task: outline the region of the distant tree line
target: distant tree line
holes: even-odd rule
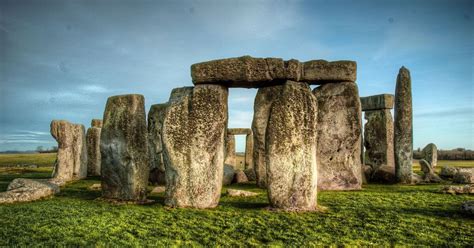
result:
[[[438,156],[438,160],[474,160],[474,151],[468,149],[462,148],[455,148],[457,149],[449,150],[438,150],[437,154]],[[418,149],[414,151],[413,156],[414,159],[421,159],[422,155],[421,148],[418,148]]]
[[[58,151],[58,147],[57,146],[53,146],[49,148],[45,148],[42,146],[38,146],[36,149],[37,152],[40,153],[54,153]]]

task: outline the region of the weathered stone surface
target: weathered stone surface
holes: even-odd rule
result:
[[[457,186],[451,185],[445,186],[440,190],[442,193],[457,194],[474,194],[474,184],[468,184],[470,185]]]
[[[254,167],[253,158],[253,143],[254,141],[253,134],[248,134],[247,136],[246,134],[246,138],[245,157],[245,169]]]
[[[86,135],[87,159],[87,174],[90,176],[100,176],[101,166],[100,142],[101,128],[99,127],[90,127],[92,128],[88,128]]]
[[[287,81],[283,86],[281,93],[275,99],[272,105],[267,127],[265,138],[266,152],[267,182],[268,196],[272,207],[291,211],[296,210],[310,211],[315,210],[317,203],[317,181],[318,175],[316,161],[316,131],[317,103],[315,97],[306,83]]]
[[[243,172],[245,171],[240,170],[236,170],[234,178],[234,182],[237,183],[244,183],[248,182],[248,179],[245,173]]]
[[[439,176],[435,174],[433,169],[430,164],[425,160],[423,159],[418,161],[424,174],[423,176],[423,180],[426,182],[431,182],[436,183],[441,182],[441,178],[439,178]]]
[[[223,168],[225,153],[225,135],[227,123],[227,102],[228,92],[227,88],[219,85],[197,85],[192,92],[188,92],[179,98],[171,101],[163,125],[163,132],[164,158],[166,170],[166,191],[165,204],[169,206],[180,207],[211,208],[217,206],[219,200],[223,177]]]
[[[91,123],[91,127],[95,127],[100,128],[102,127],[103,123],[102,119],[92,119]]]
[[[415,173],[412,173],[411,178],[411,184],[416,184],[424,182],[423,178],[419,175]]]
[[[281,85],[268,87],[260,88],[257,92],[254,103],[254,113],[252,125],[252,129],[254,141],[253,156],[253,160],[256,176],[257,186],[264,188],[266,187],[266,167],[265,156],[266,152],[265,143],[265,135],[268,122],[270,114],[270,110],[274,100],[280,95],[283,87]]]
[[[83,179],[83,178],[87,177],[87,154],[85,134],[85,129],[83,125],[70,123],[64,120],[53,120],[50,126],[52,135],[58,143],[58,147],[57,158],[54,170],[53,171],[53,178],[67,182],[73,180]]]
[[[377,174],[377,171],[380,167],[385,166],[383,172],[380,173],[384,176],[377,176],[377,182],[384,182],[380,179],[390,179],[391,183],[394,176],[395,170],[394,158],[393,141],[393,122],[390,110],[377,110],[373,111],[365,111],[365,118],[367,122],[364,127],[364,144],[366,151],[366,159],[365,164],[372,166],[372,174]],[[387,176],[388,172],[393,172],[393,176]],[[371,175],[367,180],[373,181]]]
[[[248,191],[233,189],[227,189],[227,194],[232,197],[250,197],[259,195],[259,193],[252,192]]]
[[[150,158],[150,172],[149,181],[153,184],[165,184],[165,168],[164,164],[163,159],[162,131],[163,123],[168,105],[167,102],[163,104],[155,104],[151,106],[148,115],[148,139]]]
[[[437,148],[435,144],[431,143],[429,144],[423,148],[422,153],[422,157],[430,164],[433,169],[437,166]]]
[[[149,160],[147,130],[146,119],[144,105],[144,97],[141,95],[132,94],[109,97],[105,109],[101,134],[101,144],[100,142],[101,158],[102,194],[104,198],[108,198],[127,201],[136,201],[141,202],[146,200],[146,189],[148,181],[149,171]]]
[[[274,84],[279,80],[281,84],[285,79],[299,80],[302,73],[302,65],[296,60],[284,61],[280,58],[255,58],[248,56],[241,57],[215,60],[194,64],[191,67],[191,76],[194,84],[221,84],[230,87],[243,87],[248,88],[266,86]]]
[[[166,188],[163,186],[157,186],[156,188],[155,186],[151,192],[153,194],[157,194],[162,193],[166,191]]]
[[[228,185],[232,184],[233,180],[235,176],[235,170],[233,166],[225,163],[223,171],[223,176],[222,185]]]
[[[5,204],[19,202],[26,202],[38,200],[55,194],[60,192],[59,186],[46,180],[36,180],[30,179],[18,178],[15,179],[9,184],[6,192],[0,192],[0,204]]]
[[[100,183],[97,183],[92,185],[87,189],[92,190],[101,190],[102,188]]]
[[[247,168],[249,169],[245,169],[244,172],[246,175],[248,180],[251,181],[256,181],[256,176],[254,168]]]
[[[462,203],[461,207],[461,211],[469,215],[474,215],[474,201],[470,200],[472,201],[466,201]]]
[[[465,170],[468,168],[461,170],[460,170],[454,175],[453,180],[454,183],[467,184],[474,184],[474,168],[469,168],[472,170]]]
[[[457,168],[450,166],[443,166],[439,174],[442,178],[447,179],[452,179],[457,172],[458,171]]]
[[[225,141],[226,141],[226,147],[225,160],[225,164],[230,164],[228,165],[236,166],[236,160],[235,141],[235,136],[232,134],[227,133]]]
[[[355,61],[338,61],[330,62],[323,60],[312,60],[303,63],[303,74],[300,80],[312,84],[319,84],[329,82],[339,82],[346,81],[355,82],[357,74],[357,65]]]
[[[399,71],[396,84],[394,119],[394,142],[395,164],[397,181],[401,183],[411,183],[412,173],[413,142],[412,104],[411,83],[410,71],[403,66]]]
[[[396,182],[395,173],[395,169],[393,166],[383,165],[371,172],[370,177],[370,182],[385,183],[394,183]]]
[[[352,82],[342,82],[325,84],[312,90],[318,102],[317,140],[318,178],[318,188],[321,190],[355,190],[360,189],[362,184],[361,157],[361,109],[357,85]]]
[[[186,97],[192,94],[194,87],[181,87],[179,88],[175,88],[171,91],[168,103],[175,101],[179,101],[180,100],[184,97]]]
[[[252,130],[249,128],[228,128],[227,130],[227,134],[232,135],[248,135],[252,133]]]
[[[394,96],[390,94],[379,94],[381,95],[376,95],[365,97],[361,97],[360,99],[361,103],[362,111],[377,110],[392,109],[394,104]]]

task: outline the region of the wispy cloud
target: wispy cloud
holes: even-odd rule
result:
[[[440,109],[421,112],[417,113],[415,111],[415,117],[420,118],[429,118],[433,117],[442,118],[457,116],[465,116],[471,119],[474,115],[474,108],[470,107],[462,107],[460,108]]]

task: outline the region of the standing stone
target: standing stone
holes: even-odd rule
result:
[[[215,85],[204,85],[197,85],[194,89],[171,101],[163,125],[164,160],[166,169],[166,191],[165,204],[174,207],[212,208],[218,206],[222,185],[225,150],[225,137],[227,122],[227,114],[228,110],[227,103],[228,91],[226,87]]]
[[[255,98],[254,105],[254,113],[252,125],[252,129],[254,141],[253,146],[253,159],[256,177],[257,186],[265,189],[267,180],[265,156],[266,152],[265,145],[265,134],[270,114],[270,110],[273,102],[278,96],[281,92],[283,86],[271,86],[269,87],[259,88]]]
[[[87,174],[90,176],[100,176],[101,166],[100,142],[101,129],[102,123],[100,119],[100,125],[97,125],[97,120],[92,120],[91,126],[87,131],[86,135],[88,163],[87,166]]]
[[[149,172],[149,159],[148,150],[147,129],[145,113],[144,99],[143,95],[132,94],[108,97],[103,119],[103,126],[101,132],[101,141],[100,145],[101,155],[102,194],[104,198],[109,198],[128,201],[145,201]]]
[[[435,144],[431,143],[430,142],[422,151],[422,157],[430,164],[433,169],[437,166],[437,148]]]
[[[277,96],[272,105],[265,138],[267,169],[267,183],[268,195],[270,202],[273,207],[287,210],[299,210],[310,211],[315,209],[317,204],[317,181],[318,175],[316,161],[316,138],[317,132],[316,127],[317,105],[316,100],[309,86],[305,83],[287,81],[283,86],[281,94]]]
[[[163,150],[162,139],[162,129],[163,123],[168,105],[167,102],[163,104],[155,104],[151,106],[148,115],[148,138],[149,142],[150,162],[150,171],[149,182],[156,184],[165,184],[165,168],[162,155]]]
[[[413,145],[413,136],[412,113],[411,79],[409,70],[404,67],[402,67],[399,71],[396,84],[394,119],[394,142],[395,164],[396,178],[399,183],[411,183],[412,179],[412,167]]]
[[[253,143],[254,141],[253,134],[247,134],[246,137],[245,157],[245,167],[244,169],[252,168],[254,167],[253,160]]]
[[[393,182],[395,178],[395,169],[393,143],[393,121],[391,113],[389,109],[384,109],[382,110],[373,110],[365,112],[365,118],[367,121],[364,128],[364,145],[366,150],[367,158],[364,164],[372,166],[372,173],[375,174],[383,165],[384,167],[384,177],[377,177],[380,179],[386,179],[387,174],[385,172],[387,172],[391,175],[388,182]],[[371,177],[367,179],[371,182]]]
[[[53,173],[53,178],[66,182],[73,180],[79,180],[87,177],[87,154],[85,134],[85,129],[83,125],[70,123],[64,120],[53,120],[50,126],[52,135],[58,143],[57,161]]]
[[[318,178],[318,188],[321,190],[356,190],[361,188],[362,181],[361,154],[361,108],[357,85],[353,82],[341,82],[337,83],[328,83],[314,89],[313,92],[318,102],[317,140]]]
[[[236,160],[235,135],[227,133],[226,138],[226,145],[225,164],[233,165],[235,168],[236,164]]]

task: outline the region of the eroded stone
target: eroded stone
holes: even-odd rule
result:
[[[155,104],[151,106],[148,115],[148,135],[150,158],[150,172],[149,181],[153,184],[165,184],[165,168],[164,164],[163,159],[162,131],[163,123],[168,105],[167,102],[163,104]]]
[[[47,197],[48,197],[60,192],[59,186],[46,180],[36,180],[32,179],[16,178],[9,184],[6,192],[0,192],[0,204],[4,204],[20,202],[26,202],[38,200]]]
[[[377,110],[392,109],[394,104],[394,96],[390,94],[379,94],[381,95],[377,95],[365,97],[361,97],[360,99],[361,103],[362,111],[375,110]]]
[[[422,153],[422,157],[430,164],[433,169],[437,166],[437,148],[435,144],[431,143],[429,144],[423,148]]]
[[[86,135],[87,151],[87,174],[90,176],[100,176],[101,168],[100,142],[101,128],[99,127],[90,127],[92,128],[88,128]]]
[[[328,82],[339,82],[346,81],[355,82],[357,74],[357,65],[355,61],[338,61],[330,62],[323,60],[312,60],[303,63],[303,75],[300,80],[312,84],[320,84]]]

